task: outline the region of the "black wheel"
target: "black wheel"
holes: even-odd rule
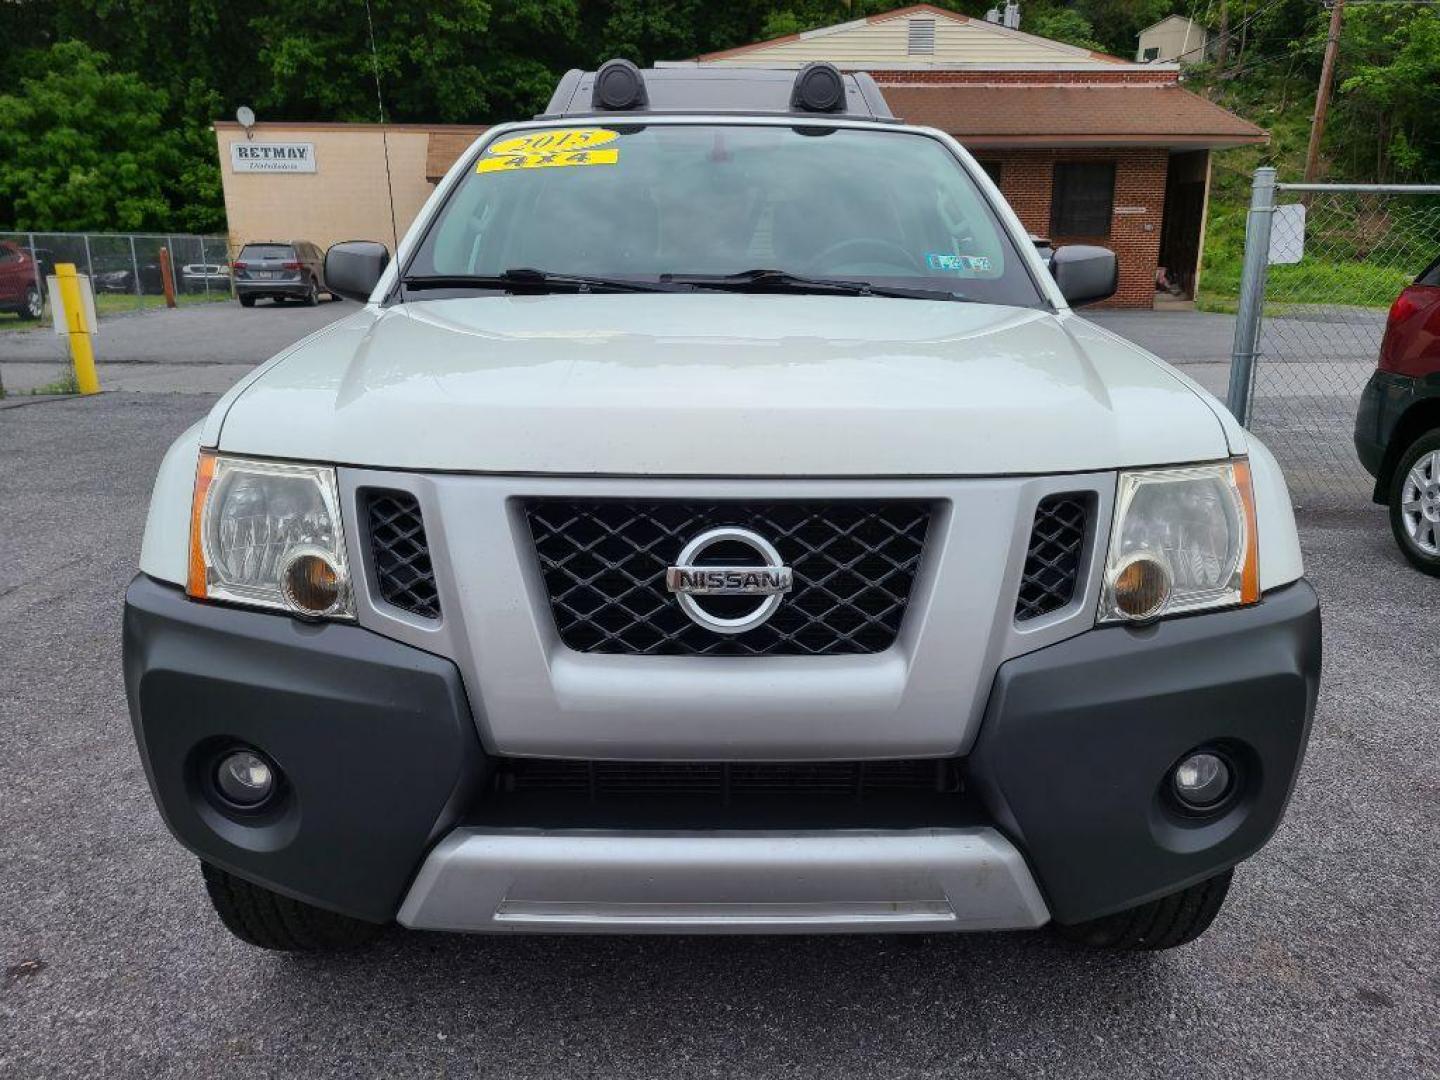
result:
[[[43,312],[43,296],[38,286],[32,284],[27,289],[24,304],[18,311],[20,318],[27,320],[38,320]]]
[[[251,308],[255,305],[256,299],[254,296],[249,296],[243,295],[239,297],[239,301],[243,308]]]
[[[1389,498],[1389,517],[1396,542],[1409,562],[1424,573],[1440,577],[1440,430],[1433,430],[1416,439],[1403,453],[1391,479]]]
[[[325,910],[281,895],[245,881],[203,862],[202,870],[209,897],[222,922],[231,933],[249,944],[272,950],[292,952],[318,952],[348,949],[364,945],[378,935],[384,927]]]
[[[319,300],[319,289],[314,279],[311,279],[308,290],[304,298],[305,304],[310,307],[318,306]]]
[[[1189,943],[1207,930],[1219,912],[1230,887],[1233,870],[1226,871],[1179,892],[1139,906],[1083,923],[1068,925],[1055,924],[1054,929],[1062,937],[1071,942],[1091,947],[1129,951],[1155,951],[1173,948]]]

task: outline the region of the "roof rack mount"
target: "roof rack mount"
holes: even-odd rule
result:
[[[874,80],[864,72],[844,74],[827,62],[811,62],[794,75],[784,70],[754,68],[669,68],[642,70],[626,59],[609,60],[592,73],[573,68],[561,78],[544,113],[536,119],[558,119],[602,116],[624,113],[654,115],[708,113],[751,115],[815,115],[898,123]]]

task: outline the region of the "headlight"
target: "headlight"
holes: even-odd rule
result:
[[[1248,461],[1240,459],[1225,463],[1125,472],[1120,474],[1099,621],[1146,621],[1174,614],[1253,603],[1259,599],[1258,554],[1255,511]]]
[[[354,614],[334,471],[328,467],[237,458],[202,452],[198,466],[192,514],[188,592],[192,597],[228,601],[281,610],[307,617],[354,618]]]

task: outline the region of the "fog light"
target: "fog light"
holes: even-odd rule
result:
[[[314,550],[305,550],[298,553],[286,564],[281,579],[282,593],[289,606],[300,614],[317,617],[329,614],[339,607],[343,599],[343,580],[340,573],[325,553]]]
[[[1146,555],[1136,555],[1123,562],[1115,574],[1111,587],[1116,607],[1121,614],[1133,620],[1149,619],[1159,614],[1169,601],[1172,584],[1171,574],[1167,566],[1156,558]]]
[[[216,785],[225,799],[239,806],[254,807],[265,801],[273,791],[275,783],[275,771],[267,760],[257,753],[248,750],[232,752],[222,759],[217,770]]]
[[[1229,792],[1231,785],[1231,769],[1224,759],[1212,753],[1200,752],[1188,756],[1175,767],[1172,776],[1172,784],[1177,797],[1184,805],[1197,809],[1208,809],[1219,803]]]

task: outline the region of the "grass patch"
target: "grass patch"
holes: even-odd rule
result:
[[[78,385],[73,370],[61,378],[39,387],[32,388],[26,392],[28,396],[74,395],[79,393]]]

